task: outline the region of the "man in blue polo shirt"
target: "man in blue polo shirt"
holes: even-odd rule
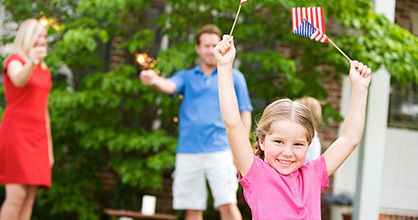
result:
[[[233,162],[233,158],[220,111],[218,91],[217,63],[213,53],[213,49],[221,39],[222,33],[215,25],[207,25],[199,29],[195,36],[196,40],[195,52],[200,56],[200,63],[190,70],[180,70],[168,79],[157,75],[153,70],[142,71],[140,75],[141,82],[145,85],[153,86],[160,92],[174,96],[179,94],[183,95],[179,113],[179,139],[176,154],[176,163],[173,186],[173,208],[179,210],[186,210],[186,220],[203,220],[203,212],[206,208],[207,195],[206,180],[208,181],[214,200],[214,205],[219,211],[222,220],[242,220],[237,204],[236,194],[238,186],[237,179],[237,171]],[[235,88],[242,120],[249,133],[251,128],[251,115],[252,107],[245,79],[242,73],[234,68],[233,75]]]

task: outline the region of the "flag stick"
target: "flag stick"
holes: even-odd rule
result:
[[[328,37],[329,42],[346,58],[349,62],[353,61],[337,46],[337,45]],[[317,27],[313,26],[316,30],[316,31],[320,32],[320,31]],[[309,23],[306,19],[307,18],[303,18],[305,21]]]
[[[351,60],[338,46],[328,37],[329,42],[344,56],[347,60],[351,62]]]
[[[238,11],[235,18],[231,31],[229,35],[232,36],[233,31],[237,21],[237,19],[239,15],[241,8],[242,4],[241,3],[238,9]]]

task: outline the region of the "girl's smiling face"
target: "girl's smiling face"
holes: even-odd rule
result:
[[[269,133],[265,136],[264,140],[259,139],[261,151],[262,149],[265,155],[265,159],[271,167],[273,167],[278,172],[283,175],[289,175],[301,167],[304,163],[308,149],[307,130],[301,125],[295,122],[289,121],[277,121],[273,123],[272,122]]]

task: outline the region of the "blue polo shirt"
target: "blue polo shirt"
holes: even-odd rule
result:
[[[191,69],[179,71],[169,78],[176,84],[177,88],[174,96],[182,93],[183,97],[180,107],[179,114],[179,139],[176,153],[207,153],[221,151],[230,150],[229,142],[226,132],[224,123],[221,116],[218,92],[218,78],[216,69],[210,76],[206,76],[200,70],[200,66],[198,65]],[[233,69],[232,74],[240,112],[241,111],[253,111],[246,83],[244,76],[240,71]]]

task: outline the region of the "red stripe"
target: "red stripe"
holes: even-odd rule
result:
[[[312,12],[310,8],[307,8],[307,12],[308,16],[307,14],[307,20],[312,23],[311,21],[312,19]]]
[[[322,30],[320,28],[319,21],[318,17],[317,10],[313,10],[315,15],[314,17],[315,21],[315,27],[317,27],[322,33]]]
[[[321,27],[322,25],[322,33],[325,33],[325,26],[324,13],[323,8],[320,8],[320,14],[322,22]]]
[[[315,14],[313,9],[311,8],[309,8],[311,15],[310,23],[311,22],[316,28],[316,22],[315,24],[314,18]]]

